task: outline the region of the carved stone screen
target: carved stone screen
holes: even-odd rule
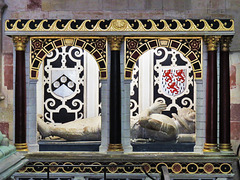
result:
[[[132,142],[145,141],[149,142],[195,143],[195,123],[196,119],[195,114],[195,94],[196,88],[195,83],[195,79],[199,79],[202,77],[201,58],[201,54],[202,42],[201,38],[187,38],[183,39],[159,38],[154,39],[150,38],[143,39],[137,38],[126,38],[126,42],[125,46],[126,50],[126,67],[131,62],[135,65],[132,69],[132,80],[130,88],[130,97],[131,133]],[[154,47],[150,46],[154,44]]]

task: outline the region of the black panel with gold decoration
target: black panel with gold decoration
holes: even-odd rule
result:
[[[74,46],[79,47],[87,51],[93,56],[97,63],[99,68],[100,74],[100,78],[102,79],[106,79],[107,77],[107,59],[106,55],[107,47],[106,45],[107,41],[105,37],[89,37],[85,38],[85,37],[81,38],[71,37],[31,37],[31,50],[30,55],[31,53],[30,64],[30,78],[35,79],[37,79],[40,66],[46,55],[55,49],[64,46]]]
[[[171,48],[176,50],[180,52],[191,62],[194,74],[194,78],[197,79],[202,79],[202,38],[200,37],[184,37],[180,38],[172,37],[126,37],[125,40],[125,79],[131,79],[132,77],[132,72],[135,64],[141,55],[145,53],[147,51],[158,47],[162,47]]]
[[[49,168],[51,173],[104,173],[104,170],[102,166],[107,166],[107,173],[124,173],[129,174],[144,173],[143,167],[147,173],[161,173],[161,166],[163,165],[168,168],[169,173],[174,174],[229,174],[233,173],[232,168],[232,164],[223,162],[216,163],[216,162],[175,162],[30,162],[19,170],[17,171],[20,173],[46,173],[48,169],[43,166],[53,166]]]
[[[216,19],[212,20],[198,19],[153,19],[155,20],[147,19],[127,20],[121,19],[103,20],[105,19],[97,20],[61,19],[12,19],[5,21],[5,31],[59,31],[129,31],[179,31],[177,32],[186,31],[190,31],[194,32],[203,31],[234,31],[234,21],[231,19]]]

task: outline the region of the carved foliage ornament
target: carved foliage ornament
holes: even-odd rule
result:
[[[28,41],[28,37],[26,36],[13,36],[13,41],[17,52],[18,51],[25,51],[26,45],[26,44]]]
[[[203,39],[206,41],[207,45],[208,52],[209,51],[216,51],[217,49],[218,43],[221,37],[222,36],[207,36]]]

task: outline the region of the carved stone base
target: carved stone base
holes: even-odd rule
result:
[[[28,151],[28,148],[27,143],[17,143],[13,144],[15,145],[17,151]]]
[[[219,150],[217,144],[215,144],[205,143],[204,146],[203,152],[219,152]]]
[[[122,144],[109,144],[108,149],[108,151],[123,152],[123,149]]]

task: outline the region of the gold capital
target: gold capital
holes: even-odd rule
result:
[[[121,41],[122,43],[123,37],[121,36],[112,36],[108,38],[109,42],[110,42],[110,46],[112,51],[120,51],[121,45]]]
[[[222,36],[221,41],[221,51],[229,51],[230,44],[232,40],[232,36]]]
[[[222,36],[206,36],[204,39],[207,44],[207,47],[208,51],[216,51],[218,46],[218,43],[221,37]]]
[[[26,36],[13,36],[13,41],[17,52],[18,51],[25,51],[26,45],[26,44],[28,41],[28,37]]]

